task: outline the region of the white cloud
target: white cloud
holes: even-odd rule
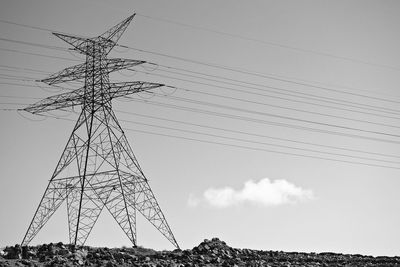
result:
[[[210,188],[206,190],[201,198],[198,198],[193,195],[189,195],[188,205],[194,207],[202,203],[206,203],[212,206],[222,208],[244,203],[248,203],[267,206],[275,206],[284,204],[295,203],[300,201],[309,200],[314,198],[313,192],[302,188],[282,179],[276,180],[272,180],[265,178],[257,182],[250,180],[245,183],[242,189],[236,190],[230,187],[218,188]]]

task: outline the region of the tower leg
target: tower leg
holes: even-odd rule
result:
[[[175,247],[179,248],[174,236],[149,185],[147,180],[143,173],[122,129],[117,120],[113,112],[109,110],[107,125],[109,129],[112,148],[116,162],[116,166],[120,178],[121,188],[121,194],[126,205],[135,209],[139,212],[169,240]]]
[[[136,241],[136,213],[134,205],[130,204],[126,201],[126,195],[125,188],[121,187],[119,181],[115,183],[115,184],[108,200],[105,204],[108,210],[126,235],[136,247],[137,244]]]
[[[81,197],[81,187],[74,188],[68,196],[67,199],[68,216],[69,234],[69,239],[71,244],[79,245],[83,245],[86,241],[103,208],[105,206],[102,202],[97,196],[96,192],[91,188],[87,186],[82,197],[82,201],[80,215],[79,226],[77,225],[78,219],[79,210],[78,210]]]
[[[54,180],[50,181],[46,190],[37,209],[28,229],[22,242],[22,245],[28,245],[31,241],[59,207],[67,197],[71,190],[71,182],[76,184],[80,181],[76,178],[75,181],[63,180]]]
[[[77,128],[79,128],[83,121],[83,116],[81,115],[77,122],[73,131],[64,150],[41,200],[27,231],[22,242],[22,245],[28,245],[31,241],[50,218],[66,198],[73,188],[80,181],[76,177],[60,179],[56,178],[70,163],[76,159],[81,152],[84,146],[83,141],[76,136],[75,132]]]
[[[155,197],[149,185],[147,180],[140,177],[136,177],[132,175],[126,174],[123,179],[125,188],[128,196],[127,201],[130,205],[134,205],[137,211],[143,215],[146,219],[172,243],[175,247],[179,248],[179,246]]]

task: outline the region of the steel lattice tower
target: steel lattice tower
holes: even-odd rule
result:
[[[162,233],[175,247],[179,247],[150,187],[148,181],[143,173],[122,129],[112,109],[111,99],[148,90],[163,86],[162,84],[134,81],[136,82],[113,83],[109,82],[109,73],[145,63],[141,61],[107,57],[133,18],[134,14],[96,38],[87,38],[57,33],[53,34],[73,46],[73,50],[86,56],[86,62],[75,66],[69,67],[41,81],[50,85],[79,80],[84,81],[84,86],[73,91],[46,98],[24,109],[28,112],[38,114],[53,110],[70,108],[78,105],[82,107],[81,112],[54,172],[22,242],[23,246],[29,244],[36,235],[65,200],[67,204],[69,232],[69,239],[71,244],[80,245],[84,244],[104,207],[108,210],[133,244],[136,245],[136,211],[140,213]]]

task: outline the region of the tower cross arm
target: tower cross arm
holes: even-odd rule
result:
[[[54,110],[68,108],[79,105],[83,104],[83,92],[84,92],[82,88],[75,90],[71,92],[60,94],[54,96],[48,97],[25,108],[22,110],[29,112],[33,114],[38,114]]]
[[[61,109],[70,108],[84,103],[84,97],[85,95],[83,87],[75,90],[71,92],[60,94],[54,96],[48,97],[25,108],[22,110],[29,112],[33,114],[38,114],[54,110]],[[136,81],[134,82],[130,82],[110,83],[108,95],[110,99],[151,90],[165,85],[163,84],[146,82]]]
[[[66,68],[40,81],[50,85],[58,84],[60,83],[84,79],[87,71],[87,63],[83,63],[77,65]],[[93,66],[91,70],[92,72],[100,74],[104,74],[136,66],[145,63],[145,61],[128,59],[116,58],[109,59],[105,59],[103,64],[97,66]]]
[[[61,33],[53,32],[53,36],[54,35],[67,43],[74,47],[73,51],[74,50],[75,50],[83,54],[87,54],[88,50],[87,52],[88,43],[93,42],[90,38],[82,37],[73,35],[69,35]]]
[[[145,91],[149,91],[149,90],[164,86],[164,84],[146,82],[136,81],[134,82],[128,82],[114,83],[110,83],[110,89],[109,94],[111,98],[115,98],[132,94]]]
[[[135,14],[133,14],[121,22],[111,28],[105,32],[101,35],[97,37],[97,41],[100,42],[104,42],[105,52],[107,55],[117,43],[120,38],[132,20],[134,18]]]
[[[82,62],[82,64],[77,65],[66,68],[56,73],[51,75],[48,77],[44,79],[40,80],[40,82],[43,82],[49,85],[59,84],[59,83],[77,80],[84,79],[85,77],[86,64]]]
[[[72,35],[63,34],[54,32],[53,34],[62,40],[74,47],[73,49],[83,54],[94,56],[98,51],[93,49],[94,46],[102,47],[102,54],[107,55],[114,47],[134,17],[135,13],[111,28],[99,36],[93,38],[89,38]]]
[[[106,72],[110,73],[116,71],[125,69],[133,67],[137,65],[143,64],[147,62],[145,61],[128,59],[116,58],[106,59]]]

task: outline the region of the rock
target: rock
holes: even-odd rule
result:
[[[89,253],[85,250],[75,250],[75,252],[73,254],[74,259],[77,264],[82,265],[85,263],[86,258],[88,254]]]
[[[34,266],[34,264],[30,261],[26,259],[22,259],[21,262],[23,264],[27,266]]]
[[[6,260],[7,259],[21,259],[22,257],[22,250],[20,245],[18,244],[17,244],[13,247],[6,247],[4,250]]]
[[[104,266],[109,267],[116,267],[117,266],[115,262],[114,264],[112,261],[108,261],[110,262],[106,262],[108,263]]]
[[[58,250],[57,249],[57,254],[60,255],[64,256],[69,254],[71,253],[70,250],[69,250],[66,248],[62,248]]]
[[[334,253],[298,253],[294,252],[288,253],[280,251],[263,251],[247,249],[238,249],[229,247],[225,242],[213,237],[211,240],[206,239],[193,249],[166,251],[160,252],[140,247],[116,249],[83,247],[76,247],[59,243],[28,247],[22,247],[18,245],[11,247],[6,247],[0,257],[0,267],[7,266],[77,266],[105,266],[112,267],[121,266],[156,267],[171,266],[180,267],[221,266],[228,267],[233,266],[240,267],[247,266],[292,267],[304,267],[359,266],[382,266],[400,267],[400,257],[376,257],[357,255],[346,255]],[[21,254],[25,259],[20,259]]]

